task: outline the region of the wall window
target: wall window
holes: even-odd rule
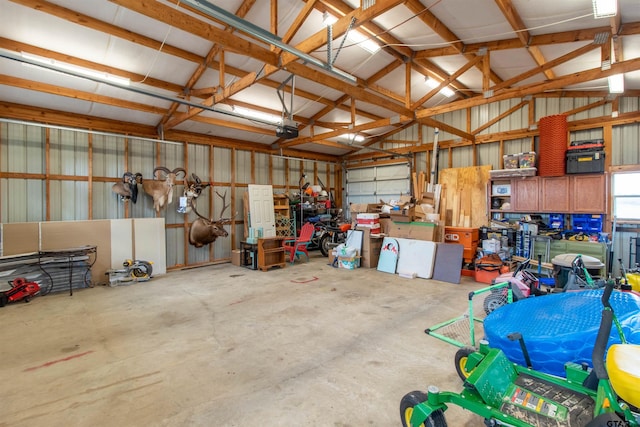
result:
[[[629,172],[625,173],[614,173],[612,185],[613,201],[613,214],[617,220],[640,220],[640,172]]]

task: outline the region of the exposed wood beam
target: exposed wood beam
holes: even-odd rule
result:
[[[413,60],[414,55],[414,51],[408,47],[404,46],[402,41],[395,38],[386,30],[372,22],[368,22],[361,25],[361,28],[365,30],[386,46],[385,51],[395,56],[398,62],[398,66],[410,59],[413,64],[415,69],[420,72],[425,76],[431,75],[437,77],[442,80],[448,77],[448,73],[431,62],[424,59],[418,60]],[[340,14],[346,15],[353,12],[353,8],[340,0],[323,0],[316,5],[318,10],[323,11],[328,8]],[[470,91],[462,82],[456,81],[451,83],[458,93],[467,97]],[[382,76],[377,73],[366,80],[369,84],[378,80]],[[403,98],[399,95],[395,95],[394,99],[402,100]]]
[[[466,140],[473,141],[475,140],[475,136],[469,133],[456,128],[452,126],[426,116],[419,119],[418,120],[420,123],[436,128],[436,127],[447,132],[461,137]]]
[[[527,27],[521,18],[518,12],[514,6],[511,0],[495,0],[495,2],[512,27],[516,32],[517,37],[526,48],[530,55],[539,66],[543,66],[546,61],[539,47],[535,46],[529,46],[530,33],[526,29]],[[551,69],[548,68],[543,71],[548,80],[555,78],[555,76]]]
[[[511,89],[505,89],[500,91],[489,98],[484,98],[480,96],[470,99],[455,101],[449,104],[425,109],[416,112],[417,119],[447,112],[486,104],[511,98],[516,98],[528,95],[533,95],[550,90],[556,90],[566,86],[589,81],[600,78],[604,78],[614,74],[640,70],[640,58],[638,58],[613,64],[610,70],[603,71],[600,67],[575,73],[559,77],[551,81],[527,85]]]
[[[456,79],[463,74],[472,67],[476,65],[483,60],[483,56],[473,56],[466,64],[454,73],[450,75],[447,79],[443,80],[438,86],[434,88],[425,95],[419,100],[410,106],[410,108],[415,110],[423,104],[428,100],[434,96],[444,87],[449,85],[452,81]]]
[[[563,112],[566,116],[574,115],[575,114],[605,105],[611,102],[610,100],[604,99],[592,103]]]
[[[596,35],[600,33],[610,33],[610,27],[597,27],[592,28],[562,32],[544,34],[531,36],[529,40],[528,46],[539,46],[582,41],[593,41]],[[465,48],[465,53],[476,53],[481,49],[487,49],[492,51],[503,50],[516,49],[525,47],[518,38],[466,44]],[[449,47],[429,49],[416,52],[415,58],[427,58],[460,54],[455,48]],[[629,35],[640,34],[640,22],[625,24],[619,35]]]
[[[354,126],[346,132],[343,130],[332,131],[308,137],[299,137],[280,144],[281,147],[289,147],[306,143],[337,137],[345,133],[354,133],[366,130],[389,126],[395,123],[411,121],[412,117],[403,116],[399,117],[395,117],[383,119],[355,126]]]
[[[219,68],[219,87],[224,87],[225,64],[224,59],[224,50],[222,50],[218,44],[214,44],[205,57],[204,61],[199,62],[196,69],[182,89],[184,93],[189,93],[193,87],[200,79],[218,54],[220,55]],[[244,0],[243,2],[236,12],[235,15],[239,17],[245,17],[255,2],[255,0]],[[158,125],[164,125],[177,110],[180,104],[173,102],[167,112],[163,117]],[[225,31],[230,33],[235,30],[226,26]]]
[[[459,54],[464,55],[468,60],[472,60],[473,54],[468,53],[464,44],[460,42],[460,38],[456,35],[429,10],[429,8],[425,8],[419,0],[407,0],[405,5],[413,14],[419,14],[419,18],[437,34],[447,42],[449,42],[451,47]],[[491,71],[491,80],[497,83],[501,82],[502,80],[495,72]],[[482,72],[482,66],[478,67]]]
[[[0,48],[2,48],[16,52],[25,52],[30,54],[63,62],[69,64],[114,75],[119,77],[128,78],[133,82],[144,80],[146,76],[126,71],[94,62],[85,60],[65,54],[41,48],[9,39],[0,37]],[[144,81],[146,85],[177,93],[181,92],[181,86],[176,84],[149,77]],[[199,58],[195,55],[194,58]]]
[[[478,135],[481,132],[486,129],[510,115],[516,111],[520,110],[524,106],[530,103],[527,101],[523,101],[518,104],[505,111],[499,115],[479,127],[470,133],[474,135]]]
[[[18,78],[6,75],[0,75],[0,84],[45,93],[102,104],[120,108],[155,114],[163,114],[165,109],[140,103],[123,100],[119,98],[110,97],[66,88],[49,84]]]
[[[497,84],[491,88],[495,91],[509,87],[519,82],[527,79],[546,70],[557,66],[568,61],[576,58],[592,50],[596,49],[598,45],[591,43],[566,54],[553,60],[546,62],[544,65],[536,67],[510,79],[506,80],[501,83]]]

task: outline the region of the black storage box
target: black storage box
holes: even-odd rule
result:
[[[566,156],[566,173],[569,174],[594,173],[604,173],[604,161],[605,155],[604,151],[589,151],[571,152],[567,151]]]

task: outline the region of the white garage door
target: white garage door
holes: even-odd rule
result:
[[[347,203],[378,203],[380,199],[387,202],[391,200],[398,200],[401,195],[405,195],[410,193],[410,184],[411,170],[408,163],[397,164],[359,168],[347,169],[346,174]]]

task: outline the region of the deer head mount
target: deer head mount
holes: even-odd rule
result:
[[[204,189],[211,185],[208,183],[203,183],[198,176],[194,173],[191,174],[191,179],[188,179],[185,185],[183,195],[186,199],[186,208],[184,209],[184,213],[190,212],[196,205],[196,200],[200,195]]]
[[[203,216],[197,212],[195,205],[192,205],[192,209],[198,217],[191,225],[189,229],[189,243],[198,248],[213,242],[219,237],[227,237],[228,233],[223,227],[227,224],[231,223],[234,217],[226,218],[222,218],[222,215],[229,206],[226,202],[226,192],[222,195],[216,191],[216,194],[223,200],[223,207],[220,213],[220,219],[216,220],[210,219]]]
[[[158,166],[153,171],[154,177],[158,171],[165,177],[163,179],[155,180],[146,180],[142,182],[143,188],[144,191],[153,198],[154,204],[154,209],[158,212],[163,208],[172,202],[173,194],[173,188],[175,185],[176,178],[181,179],[187,174],[184,168],[176,168],[172,171],[163,166]]]

